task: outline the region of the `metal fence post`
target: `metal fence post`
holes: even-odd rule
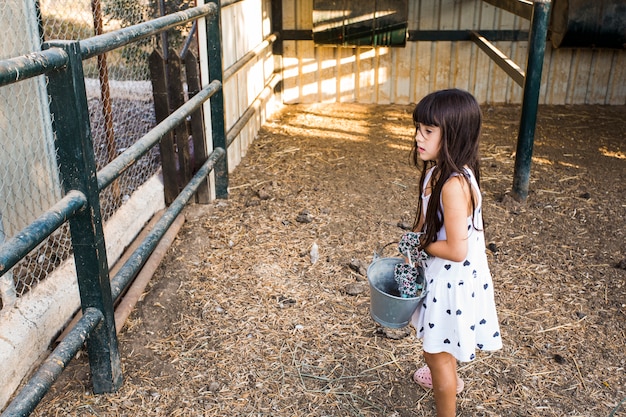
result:
[[[222,44],[221,39],[221,11],[220,2],[216,0],[217,12],[207,18],[207,48],[209,67],[209,77],[211,81],[218,80],[223,86],[210,98],[211,120],[213,149],[222,148],[226,151],[226,156],[217,162],[214,169],[215,173],[215,190],[217,198],[228,198],[228,151],[225,126],[223,82]]]
[[[536,0],[533,5],[533,9],[531,21],[531,29],[529,39],[527,68],[524,82],[523,97],[514,171],[514,177],[512,194],[517,201],[525,201],[528,195],[531,164],[541,82],[542,71],[550,13],[551,0]]]
[[[75,41],[58,41],[45,44],[43,48],[58,47],[64,49],[68,56],[68,63],[65,69],[49,73],[48,92],[51,98],[50,106],[54,121],[55,143],[61,178],[65,193],[75,189],[84,193],[87,199],[87,206],[69,220],[82,308],[83,312],[92,307],[102,312],[104,319],[89,336],[87,344],[94,393],[113,392],[121,386],[122,380],[121,365],[116,334],[113,305],[100,207],[96,167],[84,81],[80,43]]]

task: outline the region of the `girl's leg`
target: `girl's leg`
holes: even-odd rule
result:
[[[433,385],[433,391],[436,405],[437,417],[454,417],[456,414],[456,395],[457,381],[456,360],[451,354],[444,352],[433,354],[424,352],[424,358],[431,372]]]

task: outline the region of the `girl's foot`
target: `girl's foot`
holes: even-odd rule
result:
[[[416,371],[413,376],[413,380],[421,387],[428,390],[433,388],[431,372],[428,366],[424,366]],[[457,387],[456,392],[457,394],[461,393],[464,388],[464,381],[457,376]]]

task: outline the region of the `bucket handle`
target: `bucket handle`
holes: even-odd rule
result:
[[[377,250],[374,251],[373,256],[373,261],[371,262],[374,262],[381,258],[382,258],[382,256],[384,249],[391,245],[396,244],[397,246],[398,242],[394,241],[392,241],[382,246]]]

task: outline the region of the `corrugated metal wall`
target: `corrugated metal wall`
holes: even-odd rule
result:
[[[408,42],[405,48],[327,47],[315,47],[312,41],[284,41],[283,57],[284,97],[285,103],[299,103],[332,101],[388,104],[392,103],[403,104],[416,102],[427,93],[437,89],[455,87],[470,90],[481,103],[521,103],[523,89],[514,82],[475,45],[470,41]],[[543,72],[540,104],[601,104],[626,105],[626,51],[605,49],[554,49],[547,44]],[[478,0],[417,0],[409,2],[409,30],[529,30],[529,21]],[[283,30],[312,30],[313,0],[283,0]],[[525,70],[528,42],[508,42],[493,43]]]

